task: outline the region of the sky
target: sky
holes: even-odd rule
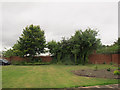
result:
[[[70,38],[70,36],[74,35],[75,31],[78,30],[82,29],[83,31],[87,28],[89,27],[95,29],[97,29],[99,32],[98,38],[100,38],[103,45],[111,45],[115,41],[118,39],[118,3],[116,2],[3,2],[5,3],[0,3],[0,28],[0,43],[2,43],[2,45],[0,45],[0,51],[2,50],[6,50],[3,48],[9,48],[13,46],[19,38],[22,33],[23,29],[28,25],[28,26],[32,24],[35,25],[40,25],[41,29],[45,31],[45,35],[46,39],[47,42],[53,40],[60,41],[62,36],[63,37]]]

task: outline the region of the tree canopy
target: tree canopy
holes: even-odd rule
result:
[[[23,32],[19,38],[19,39],[15,45],[14,43],[14,47],[13,45],[12,49],[6,51],[5,53],[9,53],[10,52],[14,53],[14,55],[24,57],[24,56],[33,57],[38,54],[43,53],[44,53],[44,49],[46,45],[46,41],[45,39],[44,32],[45,31],[41,30],[40,26],[36,26],[32,24],[32,25],[25,27],[25,29],[23,29]]]
[[[84,30],[77,30],[74,35],[69,38],[62,37],[62,40],[57,42],[54,40],[51,41],[46,44],[45,35],[44,37],[44,32],[45,31],[41,30],[40,26],[36,26],[32,25],[25,27],[25,29],[23,29],[23,32],[19,38],[19,39],[16,44],[12,47],[13,48],[4,52],[5,55],[9,54],[9,56],[14,55],[24,57],[30,57],[32,61],[32,59],[33,57],[38,54],[46,52],[45,51],[45,50],[46,45],[53,57],[55,58],[56,62],[71,62],[75,64],[86,64],[84,63],[88,62],[88,56],[95,50],[99,47],[101,46],[101,42],[99,38],[97,38],[98,32],[96,30],[89,28],[83,31]]]
[[[110,54],[114,54],[118,53],[119,55],[120,51],[120,38],[117,38],[119,39],[115,41],[114,44],[110,45],[103,45],[99,48],[97,49],[97,53]]]
[[[27,26],[24,30],[23,28],[23,35],[22,33],[20,38],[19,36],[19,39],[17,43],[17,44],[14,45],[13,48],[16,52],[17,49],[19,52],[23,52],[22,55],[27,56],[28,56],[32,57],[30,56],[34,57],[33,56],[44,52],[45,45],[46,41],[45,39],[44,32],[45,31],[41,30],[40,26],[36,26],[30,25],[31,26]]]
[[[72,37],[68,39],[62,38],[63,39],[59,42],[55,42],[55,41],[48,42],[48,48],[50,49],[50,53],[54,53],[53,55],[57,58],[58,62],[60,58],[61,60],[67,56],[71,57],[75,57],[74,59],[74,63],[76,64],[80,63],[85,64],[87,62],[87,58],[89,54],[90,54],[99,47],[100,43],[101,45],[100,39],[96,38],[96,37],[98,34],[98,32],[94,30],[92,30],[89,28],[84,31],[80,30],[78,30],[76,31],[74,36],[70,36]],[[57,57],[58,56],[60,57]]]

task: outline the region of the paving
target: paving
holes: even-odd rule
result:
[[[77,87],[80,88],[117,88],[115,89],[120,90],[120,85],[116,84],[112,84],[110,85],[100,85],[94,86],[82,87]]]
[[[101,85],[93,86],[83,87],[71,88],[57,89],[49,89],[52,90],[97,90],[95,89],[100,90],[120,90],[120,85],[116,84],[113,84],[109,85]]]

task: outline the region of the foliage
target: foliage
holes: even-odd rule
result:
[[[45,50],[44,49],[46,45],[45,43],[46,43],[45,39],[44,32],[45,31],[41,30],[40,26],[37,26],[31,25],[24,28],[26,29],[23,29],[23,33],[22,33],[20,38],[19,36],[19,39],[15,45],[14,43],[14,47],[13,45],[12,49],[10,49],[4,52],[4,56],[8,56],[6,57],[13,56],[18,56],[23,57],[27,56],[28,57],[32,60],[33,60],[33,57],[38,54],[43,53],[44,53]]]
[[[113,65],[113,62],[110,62],[110,65]]]
[[[66,57],[62,59],[63,63],[63,64],[68,65],[74,65],[75,63],[71,60],[69,54],[68,56],[64,56]]]
[[[116,70],[114,71],[114,75],[120,75],[120,71]]]
[[[57,42],[53,40],[49,42],[48,41],[47,47],[48,47],[51,54],[55,57],[56,57],[57,61],[57,62],[61,60],[62,62],[66,62],[69,61],[64,58],[67,57],[74,57],[74,63],[77,64],[82,63],[83,65],[89,61],[87,61],[88,59],[89,54],[90,54],[94,51],[92,50],[96,50],[98,46],[102,43],[100,43],[100,39],[96,38],[96,37],[98,33],[98,32],[89,28],[88,29],[84,30],[86,31],[78,30],[74,33],[76,34],[70,37],[72,38],[67,39],[66,40],[64,36],[60,42]]]
[[[49,51],[54,57],[55,58],[59,61],[60,61],[61,55],[61,50],[60,43],[53,40],[49,42],[48,42],[47,46],[49,50]]]
[[[120,70],[120,67],[118,67],[118,70]]]
[[[4,57],[10,57],[15,55],[15,54],[12,49],[8,49],[7,51],[3,51],[2,53]]]
[[[33,62],[22,61],[18,61],[12,60],[11,63],[13,65],[49,65],[51,63],[49,62],[43,62],[40,60],[36,61],[35,59]]]
[[[75,35],[70,38],[72,43],[73,43],[73,49],[71,50],[74,55],[75,53],[75,57],[78,56],[83,65],[87,62],[88,55],[90,55],[93,51],[94,49],[95,51],[100,44],[100,39],[97,39],[96,37],[98,33],[98,32],[89,28],[84,31],[80,30],[79,30],[75,32]]]
[[[50,53],[54,56],[54,59],[56,59],[55,63],[63,63],[70,62],[76,64],[80,64],[80,63],[84,65],[85,64],[88,62],[88,56],[101,45],[100,39],[96,38],[98,34],[98,32],[96,30],[89,28],[84,31],[80,30],[77,30],[74,35],[69,38],[66,39],[64,36],[61,41],[57,42],[53,40],[47,43],[47,48],[48,48]],[[33,57],[38,54],[43,53],[45,52],[44,48],[46,47],[45,40],[44,31],[39,28],[41,27],[37,26],[29,25],[31,26],[27,26],[24,30],[23,28],[23,35],[22,33],[20,38],[19,36],[19,39],[16,44],[14,44],[12,51],[14,54],[14,55],[23,57],[27,56],[28,57],[33,61]],[[67,59],[65,58],[68,57]]]
[[[11,63],[13,65],[26,65],[24,64],[28,62],[24,61],[18,61],[12,60]]]
[[[114,43],[114,44],[109,46],[107,45],[108,46],[102,45],[102,46],[98,48],[96,52],[98,53],[109,54],[113,54],[120,53],[120,38],[117,38],[119,39],[115,42]]]
[[[19,37],[18,43],[19,47],[18,45],[19,48],[14,48],[14,47],[12,48],[21,52],[23,52],[22,56],[28,56],[32,57],[36,55],[44,52],[45,42],[45,40],[44,31],[40,29],[40,26],[36,26],[30,25],[28,28],[28,26],[24,29],[23,30],[23,35],[22,33],[21,37]]]
[[[95,70],[96,72],[98,70],[98,66],[96,64],[94,68]]]
[[[53,40],[49,42],[48,41],[47,46],[48,48],[50,53],[54,56],[56,56],[57,44],[57,42]]]
[[[108,67],[107,71],[111,71],[110,67],[109,69]]]
[[[106,64],[106,62],[103,62],[103,64]]]

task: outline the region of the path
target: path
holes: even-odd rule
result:
[[[110,85],[100,85],[94,86],[82,87],[77,87],[80,88],[118,88],[119,87],[119,89],[116,90],[120,90],[120,87],[120,86],[117,85],[119,84],[112,84]]]

